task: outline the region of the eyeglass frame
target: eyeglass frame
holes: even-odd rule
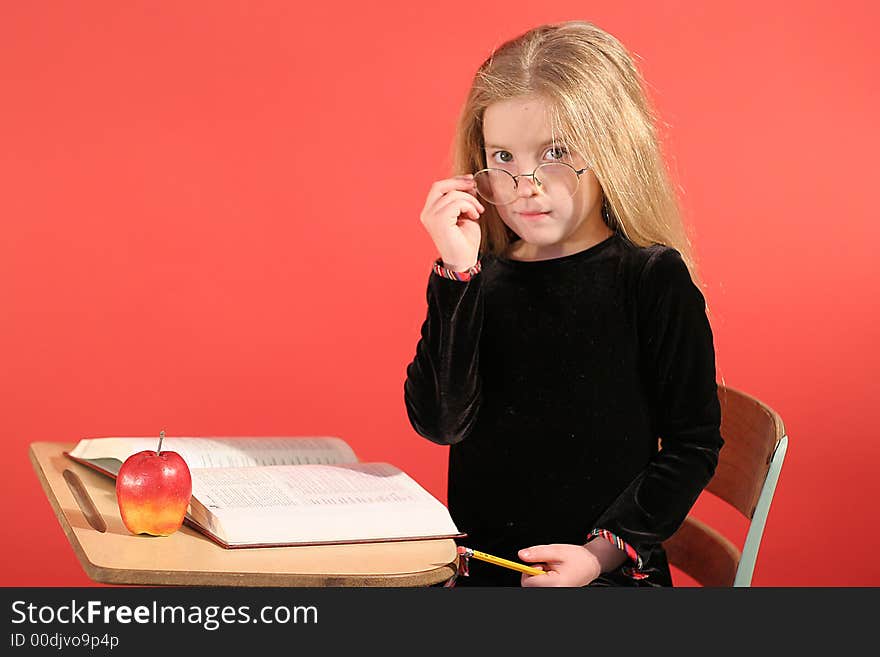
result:
[[[518,178],[523,177],[531,177],[538,188],[544,185],[536,176],[537,170],[543,166],[561,164],[570,168],[577,176],[578,185],[582,174],[591,169],[589,165],[579,170],[567,163],[559,161],[561,162],[544,162],[536,166],[532,173],[523,173],[514,175],[504,169],[488,167],[479,170],[473,174],[475,180],[478,174],[487,171],[500,171],[508,175],[512,178],[514,185],[514,193],[518,188]],[[476,191],[488,202],[494,205],[508,205],[516,201],[516,197],[507,203],[496,203],[488,199],[479,192],[479,187]]]

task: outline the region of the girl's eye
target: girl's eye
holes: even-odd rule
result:
[[[563,160],[569,153],[565,147],[559,146],[554,146],[546,151],[545,155],[549,153],[555,153],[555,155],[545,159],[556,160]],[[497,163],[510,163],[513,158],[512,154],[507,151],[500,150],[492,154],[493,160]]]

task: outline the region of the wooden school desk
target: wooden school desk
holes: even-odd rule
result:
[[[339,545],[225,549],[186,524],[167,538],[131,534],[123,524],[117,505],[114,480],[63,455],[74,447],[76,443],[32,442],[29,448],[29,456],[40,482],[71,545],[88,576],[95,581],[105,583],[143,585],[234,586],[427,586],[447,581],[454,574],[457,563],[456,545],[452,539],[427,540]]]

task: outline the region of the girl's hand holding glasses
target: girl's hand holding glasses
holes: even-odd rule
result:
[[[481,239],[481,229],[478,221],[485,208],[475,196],[476,189],[472,173],[434,182],[428,194],[425,205],[420,218],[438,250],[445,267],[454,271],[465,271],[477,263]]]

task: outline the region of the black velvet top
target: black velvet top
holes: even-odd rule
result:
[[[465,283],[431,273],[427,290],[427,315],[405,382],[405,405],[414,430],[433,442],[449,446],[448,505],[466,546],[515,561],[520,548],[547,543],[584,544],[592,528],[608,529],[637,550],[649,575],[644,584],[671,585],[666,555],[659,544],[677,529],[713,474],[722,443],[713,340],[703,298],[678,251],[662,245],[638,248],[618,233],[579,253],[542,261],[519,261],[484,255],[481,272]],[[463,584],[520,585],[519,572],[471,560],[471,577],[458,580]],[[599,579],[596,584],[632,584],[619,569]]]

